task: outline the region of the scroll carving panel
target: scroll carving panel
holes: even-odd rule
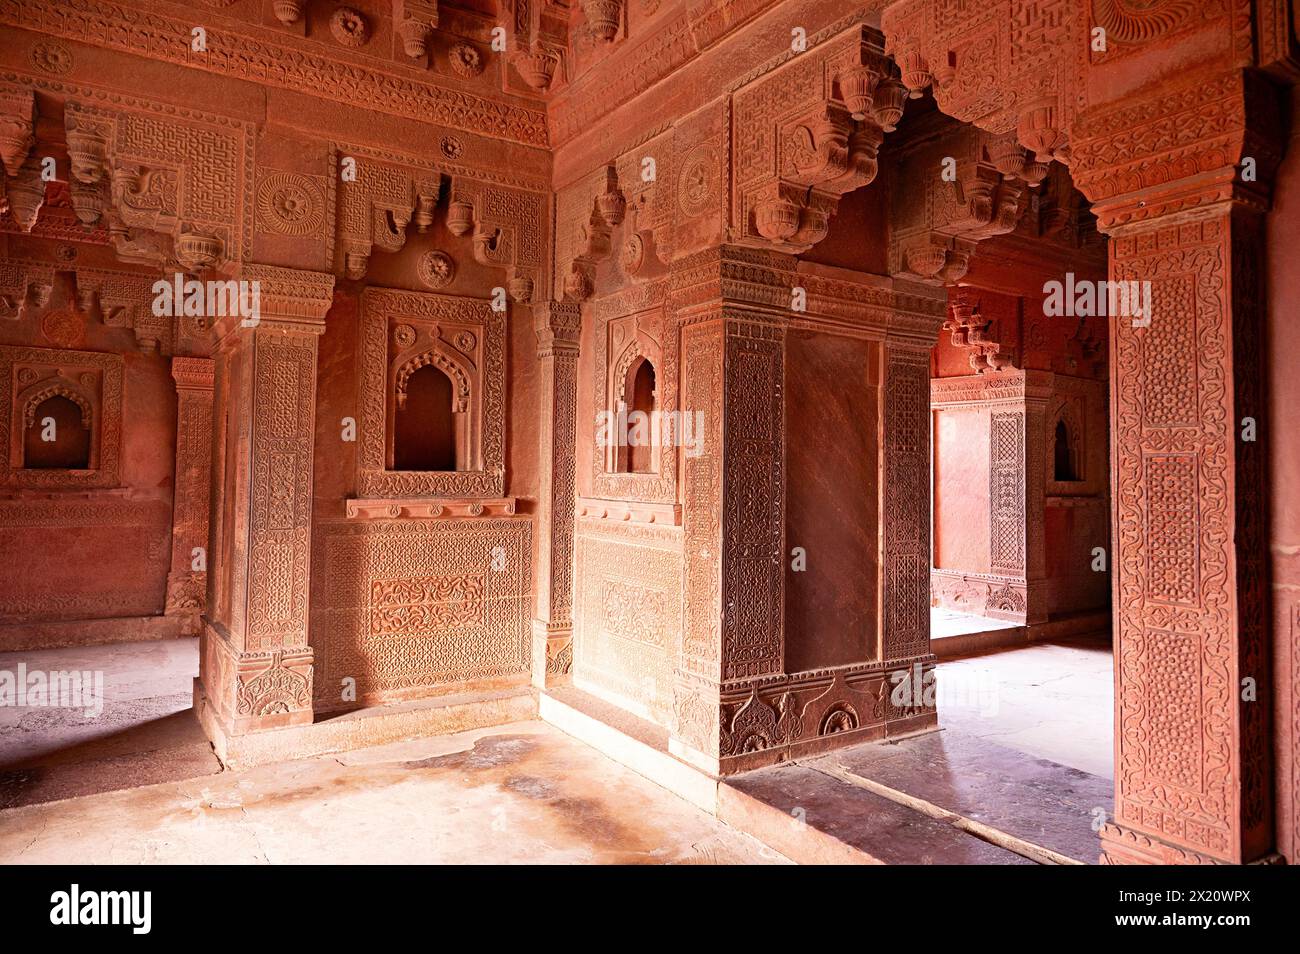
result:
[[[436,689],[458,683],[527,676],[531,665],[530,595],[532,539],[531,522],[516,518],[483,518],[471,520],[331,521],[315,525],[311,641],[317,669],[316,698],[319,708],[339,708],[341,679],[354,678],[360,702]]]

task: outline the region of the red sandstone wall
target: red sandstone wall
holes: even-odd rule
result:
[[[16,624],[153,616],[162,613],[170,560],[176,400],[168,359],[156,353],[140,353],[130,329],[110,328],[77,308],[69,275],[60,275],[47,306],[30,310],[23,321],[0,321],[0,345],[15,349],[13,359],[33,348],[48,356],[62,349],[121,356],[121,402],[116,414],[120,428],[117,477],[94,489],[0,487],[0,647],[11,640],[16,644],[73,644],[85,638],[74,626],[35,632],[4,628]],[[37,255],[54,252],[55,243],[0,235],[0,257]]]

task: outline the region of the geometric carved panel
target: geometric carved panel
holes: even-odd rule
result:
[[[340,685],[344,678],[355,677],[358,699],[477,680],[528,675],[531,663],[531,520],[509,518],[407,519],[392,521],[319,521],[314,527],[311,643],[318,676],[315,683],[318,708],[336,708],[341,704]]]
[[[657,719],[666,720],[671,710],[673,659],[680,641],[681,615],[681,529],[606,524],[610,521],[581,519],[576,536],[577,569],[574,623],[574,677],[624,698]]]
[[[1147,519],[1144,533],[1148,567],[1147,594],[1150,599],[1196,606],[1199,599],[1198,512],[1197,460],[1195,454],[1176,455],[1148,456],[1144,459],[1145,470],[1143,483],[1148,492]]]
[[[990,480],[991,562],[994,572],[1023,573],[1025,566],[1025,490],[1024,414],[1016,413],[994,413],[991,418],[990,449]]]

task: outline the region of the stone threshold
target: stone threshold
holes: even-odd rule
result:
[[[904,793],[857,778],[838,777],[824,765],[836,755],[825,755],[717,779],[671,754],[667,730],[570,685],[545,691],[539,699],[540,718],[790,859],[803,864],[1078,864],[1074,859]]]
[[[212,743],[218,759],[227,769],[238,770],[269,763],[297,760],[384,744],[536,719],[539,711],[536,691],[529,687],[452,694],[323,716],[313,723],[238,735],[229,735],[196,678],[194,688],[194,711]]]
[[[931,638],[931,650],[940,661],[994,650],[1024,647],[1037,642],[1109,632],[1111,624],[1110,611],[1101,611],[1066,615],[1041,623],[998,627],[978,632]]]

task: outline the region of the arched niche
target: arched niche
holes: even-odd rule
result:
[[[73,390],[51,388],[38,393],[28,404],[24,417],[23,450],[23,468],[30,470],[90,470],[93,441],[93,415],[89,403]]]
[[[652,474],[658,472],[659,456],[657,405],[657,368],[648,356],[637,353],[629,361],[617,381],[622,386],[616,410],[627,416],[627,442],[615,445],[615,473]]]
[[[397,368],[393,378],[392,413],[387,452],[388,470],[404,472],[454,472],[471,470],[470,411],[475,399],[469,370],[446,350],[435,347],[405,359]]]
[[[403,471],[453,471],[461,469],[462,461],[458,460],[458,419],[464,415],[458,404],[452,378],[436,365],[428,364],[413,371],[405,381],[405,389],[396,409],[393,438],[393,469]]]

